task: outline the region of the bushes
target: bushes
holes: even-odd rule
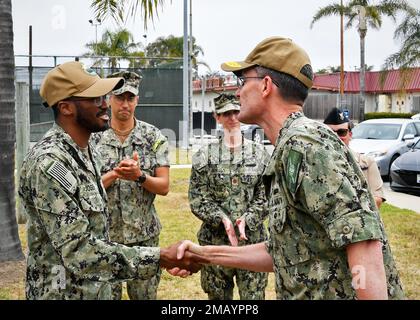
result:
[[[382,112],[374,112],[370,113],[365,113],[365,120],[373,119],[390,118],[410,118],[415,114],[409,113],[400,113]]]

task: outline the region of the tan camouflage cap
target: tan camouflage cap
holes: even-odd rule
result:
[[[233,110],[240,110],[240,106],[239,102],[234,95],[230,94],[222,94],[220,95],[214,99],[215,107],[215,112],[216,114],[220,114]]]
[[[108,78],[122,77],[125,81],[124,85],[118,89],[113,91],[112,90],[112,94],[117,95],[119,95],[125,92],[130,92],[137,96],[139,91],[139,85],[142,79],[142,76],[134,72],[126,71],[119,71],[121,72],[114,73],[108,76]]]
[[[259,43],[246,58],[245,61],[237,62],[227,62],[222,64],[221,67],[224,71],[238,73],[246,69],[256,66],[262,66],[276,71],[285,73],[290,75],[302,82],[307,88],[311,88],[313,83],[313,76],[311,64],[309,57],[305,51],[289,39],[281,37],[270,37]]]
[[[110,92],[110,91],[123,85],[124,81],[122,78],[108,79],[101,79],[94,70],[86,68],[84,64],[76,61],[72,61],[61,64],[49,71],[44,78],[40,90],[40,96],[42,97],[44,106],[49,107],[53,106],[60,101],[74,96],[91,98],[103,96]]]

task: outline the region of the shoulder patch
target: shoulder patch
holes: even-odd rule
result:
[[[153,144],[152,148],[153,152],[156,152],[159,148],[165,141],[164,139],[159,139]]]
[[[303,156],[302,153],[301,153],[293,149],[289,151],[287,162],[286,172],[286,176],[287,186],[290,192],[295,193],[296,191],[298,178],[300,169]]]
[[[54,161],[52,165],[48,168],[47,173],[48,174],[56,180],[68,191],[72,193],[76,191],[77,180],[69,170],[63,166],[60,162]]]

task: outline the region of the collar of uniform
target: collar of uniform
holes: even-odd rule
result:
[[[298,111],[290,114],[286,119],[282,127],[279,132],[279,134],[276,141],[276,146],[278,145],[278,141],[279,141],[281,137],[287,130],[292,124],[294,121],[304,116],[304,115],[302,112]]]
[[[135,125],[133,129],[130,133],[125,140],[123,144],[122,145],[118,137],[112,128],[110,128],[103,132],[102,136],[102,140],[101,143],[115,147],[120,147],[121,145],[125,146],[127,144],[133,139],[129,138],[133,135],[137,137],[137,132],[139,129],[139,122],[136,118],[135,121]]]
[[[55,135],[61,138],[62,141],[72,149],[71,153],[74,155],[78,155],[76,156],[80,159],[75,159],[78,163],[83,164],[84,168],[93,173],[93,174],[97,174],[91,170],[90,170],[89,166],[86,165],[86,161],[92,161],[89,159],[87,159],[78,146],[67,132],[65,132],[63,128],[56,123],[55,122],[46,137]]]

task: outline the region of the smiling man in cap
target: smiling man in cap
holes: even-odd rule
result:
[[[270,240],[264,243],[241,247],[198,246],[186,240],[178,255],[182,256],[183,249],[188,249],[206,256],[214,264],[259,271],[275,271],[277,299],[398,299],[403,297],[403,291],[382,222],[372,197],[367,192],[368,185],[351,152],[326,125],[306,118],[303,113],[303,105],[313,82],[311,63],[305,51],[288,38],[272,37],[264,40],[256,46],[244,61],[223,63],[222,70],[234,72],[238,77],[239,85],[236,93],[241,105],[239,120],[246,123],[255,123],[261,126],[275,148],[263,176],[268,196]]]
[[[108,126],[106,94],[124,84],[123,78],[102,79],[92,71],[87,69],[79,62],[70,62],[57,66],[46,74],[39,93],[44,101],[44,105],[53,109],[56,123],[29,152],[23,164],[20,179],[19,194],[26,210],[27,216],[28,249],[26,283],[26,299],[111,299],[111,281],[134,279],[146,279],[155,274],[159,266],[173,267],[179,264],[194,271],[199,270],[199,264],[176,260],[175,251],[176,245],[166,249],[138,247],[128,247],[110,242],[108,232],[108,220],[109,216],[106,205],[107,198],[95,160],[97,156],[88,143],[91,133],[105,130]]]

